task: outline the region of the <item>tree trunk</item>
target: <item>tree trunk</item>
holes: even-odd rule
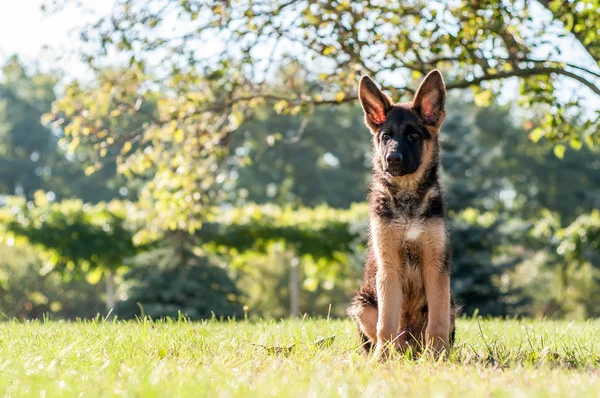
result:
[[[290,280],[289,284],[290,292],[290,318],[297,318],[299,314],[299,298],[300,300],[299,271],[298,262],[297,258],[293,258],[291,262],[290,273]]]
[[[112,270],[108,270],[105,276],[106,280],[106,290],[107,302],[106,300],[107,311],[114,309],[115,305],[115,288],[114,273]]]

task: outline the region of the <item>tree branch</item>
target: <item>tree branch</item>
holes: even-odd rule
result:
[[[558,67],[547,67],[539,66],[526,69],[519,69],[507,72],[500,72],[493,74],[486,74],[474,79],[448,83],[446,86],[447,90],[462,89],[478,85],[485,81],[499,80],[512,77],[526,77],[538,75],[547,75],[553,73],[565,76],[575,80],[588,87],[591,91],[600,96],[600,88],[593,83],[581,76]],[[296,105],[310,103],[315,106],[324,105],[332,105],[352,102],[359,98],[355,95],[347,95],[341,100],[334,99],[320,100],[304,100],[298,97],[290,97],[282,95],[272,94],[258,94],[250,96],[241,96],[219,104],[201,109],[197,109],[193,112],[183,117],[186,118],[207,112],[222,112],[230,108],[236,103],[259,99],[279,101],[283,100]],[[160,125],[170,122],[170,120],[160,120],[154,123]],[[415,92],[407,87],[403,87],[398,89],[410,92]],[[530,62],[543,62],[530,60]]]
[[[465,88],[479,84],[484,81],[498,80],[511,77],[526,77],[538,75],[547,75],[553,73],[569,77],[581,83],[600,96],[600,88],[588,80],[581,76],[569,71],[556,67],[535,67],[527,69],[521,69],[508,72],[500,72],[493,74],[486,74],[480,77],[470,80],[448,84],[446,86],[448,90]]]

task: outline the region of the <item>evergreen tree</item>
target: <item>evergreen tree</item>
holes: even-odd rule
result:
[[[57,140],[48,129],[41,124],[40,119],[44,112],[48,110],[54,98],[54,87],[56,83],[56,77],[49,75],[38,74],[30,75],[17,57],[11,57],[2,69],[3,78],[0,82],[0,193],[12,195],[23,195],[31,199],[34,192],[44,186],[44,179],[51,173],[50,162]]]
[[[207,258],[195,254],[191,236],[182,232],[177,232],[168,236],[154,248],[142,253],[135,257],[133,266],[125,276],[125,280],[132,284],[127,300],[119,303],[116,309],[116,314],[125,319],[145,315],[154,319],[167,317],[176,318],[181,314],[195,320],[200,319],[243,316],[240,300],[240,292],[226,270],[210,263]]]

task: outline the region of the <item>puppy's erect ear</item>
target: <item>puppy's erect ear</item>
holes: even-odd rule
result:
[[[446,90],[442,75],[438,70],[434,70],[425,77],[414,96],[413,101],[413,109],[422,119],[424,124],[437,132],[443,121],[445,116],[444,108],[446,96]]]
[[[359,98],[365,114],[365,118],[366,124],[373,130],[375,130],[385,122],[386,115],[392,106],[390,98],[380,90],[372,80],[367,76],[363,76],[360,81],[359,88]]]

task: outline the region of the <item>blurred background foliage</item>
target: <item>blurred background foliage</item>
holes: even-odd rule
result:
[[[353,291],[360,285],[368,214],[364,201],[370,173],[370,137],[355,97],[358,77],[365,73],[375,77],[396,100],[409,100],[419,79],[434,66],[443,70],[449,92],[447,119],[442,129],[443,173],[453,251],[453,290],[467,313],[582,318],[599,316],[600,300],[600,108],[580,106],[590,98],[600,101],[599,1],[445,2],[251,1],[118,0],[112,14],[82,29],[80,54],[89,67],[88,79],[61,79],[59,73],[42,72],[14,56],[5,62],[0,77],[0,310],[5,318],[86,318],[110,312],[122,318],[188,315],[192,319],[237,317],[342,316]],[[586,55],[586,65],[561,56],[568,45],[577,45]],[[45,1],[45,12],[60,13],[70,1]]]

